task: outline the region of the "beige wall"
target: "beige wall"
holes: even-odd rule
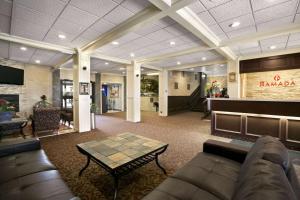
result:
[[[60,72],[60,79],[64,79],[73,80],[73,70],[69,69],[61,69]],[[94,82],[95,82],[95,74],[91,74],[90,80]]]
[[[196,81],[195,79],[195,73],[193,72],[184,72],[184,76],[182,72],[178,71],[171,71],[172,72],[169,72],[168,92],[169,90],[168,95],[171,96],[189,96],[198,86],[199,84],[198,77]],[[178,82],[178,89],[174,89],[175,82]],[[187,84],[190,84],[190,90],[187,90]]]
[[[227,88],[227,76],[208,76],[207,80],[207,84],[211,85],[213,81],[217,81],[217,83],[220,88],[220,89],[225,88]]]
[[[28,117],[32,112],[32,108],[34,104],[40,100],[40,95],[45,95],[48,97],[48,101],[51,102],[52,100],[52,72],[50,67],[19,63],[14,61],[10,61],[0,60],[0,64],[8,66],[17,68],[24,69],[24,85],[0,85],[0,94],[19,94],[20,104],[20,113],[18,114]]]
[[[269,99],[289,99],[300,100],[300,69],[295,69],[293,70],[289,70],[277,71],[267,72],[249,73],[241,75],[242,91],[242,98]],[[276,75],[280,75],[280,80],[276,81],[274,79]],[[282,85],[279,85],[281,81]]]

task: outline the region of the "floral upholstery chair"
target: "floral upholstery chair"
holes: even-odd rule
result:
[[[34,108],[33,111],[33,115],[31,116],[32,124],[32,131],[34,135],[36,132],[47,131],[57,131],[59,130],[60,122],[60,109],[51,107],[52,108]]]

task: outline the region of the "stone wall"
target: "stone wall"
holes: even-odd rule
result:
[[[277,99],[286,100],[284,99],[299,100],[300,98],[300,69],[294,69],[292,70],[288,70],[265,72],[249,73],[241,75],[242,93],[242,98],[268,99]]]
[[[193,91],[199,86],[199,78],[197,73],[191,72],[171,71],[170,73],[169,71],[168,91],[168,95],[171,96],[190,96]],[[178,89],[175,89],[175,86],[174,88],[176,81],[178,84]],[[190,90],[187,89],[187,84],[190,84]]]
[[[14,61],[6,60],[0,60],[0,64],[21,69],[24,69],[24,85],[6,85],[0,84],[0,94],[19,94],[20,106],[20,115],[27,117],[32,113],[32,108],[34,104],[40,100],[40,96],[45,95],[48,97],[48,101],[52,104],[52,72],[50,67],[37,65],[19,63]]]

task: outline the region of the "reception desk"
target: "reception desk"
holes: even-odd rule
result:
[[[211,129],[211,133],[215,135],[251,141],[253,141],[258,137],[264,135],[270,135],[279,139],[288,147],[292,149],[300,149],[300,101],[286,101],[264,100],[237,99],[210,98],[210,108],[212,112]]]

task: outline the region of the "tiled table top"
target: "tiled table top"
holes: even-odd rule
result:
[[[123,133],[116,136],[110,137],[103,140],[96,140],[83,143],[76,145],[112,169],[114,169],[122,165],[151,152],[160,149],[168,144],[163,143],[159,141],[148,138],[138,135],[131,133]]]

